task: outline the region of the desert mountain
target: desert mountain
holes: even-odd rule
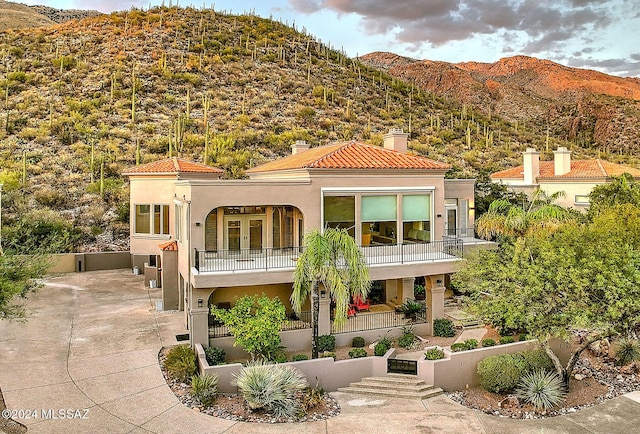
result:
[[[399,56],[391,53],[376,52],[360,57],[363,63],[386,71],[393,76],[414,82],[423,89],[453,98],[484,112],[494,114],[510,120],[533,124],[537,130],[549,129],[551,135],[577,143],[592,144],[603,150],[637,155],[640,150],[638,122],[640,113],[640,79],[616,77],[594,71],[567,67],[550,61],[524,56],[504,58],[494,63],[465,62],[456,64],[426,60],[417,60]]]
[[[99,15],[100,13],[96,11],[74,10],[63,10],[45,6],[29,6],[19,3],[9,2],[0,0],[0,30],[23,28],[30,28],[47,26],[75,19],[81,19],[86,17]]]
[[[547,154],[558,146],[572,147],[576,159],[599,154],[593,141],[568,141],[542,127],[483,113],[480,104],[462,103],[448,91],[427,91],[417,79],[400,79],[349,57],[294,25],[250,15],[236,16],[208,9],[156,7],[148,11],[136,10],[96,16],[35,29],[12,29],[0,32],[0,50],[4,60],[0,74],[0,181],[3,185],[3,247],[30,230],[42,232],[72,224],[80,233],[83,249],[126,248],[129,209],[127,186],[121,175],[123,168],[176,154],[225,169],[226,177],[242,177],[245,169],[289,153],[294,140],[305,140],[314,146],[354,139],[380,144],[389,128],[399,127],[410,133],[410,151],[452,164],[451,177],[477,176],[518,164],[524,149],[533,145]],[[619,162],[631,162],[631,156],[616,152],[601,156]],[[65,249],[77,245],[73,232]]]

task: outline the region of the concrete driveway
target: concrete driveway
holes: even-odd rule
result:
[[[27,305],[32,314],[27,323],[0,322],[0,384],[7,407],[20,417],[15,419],[27,426],[29,433],[172,433],[180,432],[225,433],[263,433],[286,432],[325,433],[428,433],[432,432],[473,433],[634,433],[640,425],[640,391],[567,416],[534,421],[512,420],[494,417],[462,407],[443,396],[422,402],[398,399],[382,399],[339,393],[332,393],[342,407],[342,415],[325,421],[300,424],[252,424],[225,420],[204,415],[184,407],[175,397],[164,381],[158,363],[157,355],[160,347],[178,344],[174,335],[186,332],[182,325],[182,312],[155,312],[155,300],[160,297],[159,290],[144,288],[142,277],[131,274],[130,269],[70,274],[48,279],[46,286],[28,300]]]

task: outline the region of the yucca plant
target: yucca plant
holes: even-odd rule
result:
[[[623,337],[616,341],[613,347],[615,364],[620,365],[625,365],[630,363],[634,361],[640,361],[640,344],[638,340],[626,337]]]
[[[563,382],[556,373],[543,370],[535,370],[524,375],[521,379],[516,394],[517,397],[532,405],[538,410],[547,410],[559,404],[565,397],[565,392]]]
[[[301,372],[289,366],[268,364],[261,360],[250,362],[238,373],[233,375],[233,382],[239,389],[251,410],[257,410],[262,409],[278,417],[290,417],[295,415],[300,411],[301,405],[297,395],[309,385]]]
[[[192,395],[197,399],[198,399],[203,406],[208,407],[214,402],[218,389],[218,374],[211,375],[209,374],[199,374],[192,377],[192,381],[191,385],[192,389]]]

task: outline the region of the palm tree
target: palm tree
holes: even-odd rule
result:
[[[514,237],[520,237],[536,233],[540,231],[553,231],[564,222],[572,218],[571,212],[553,202],[567,195],[562,191],[548,195],[539,188],[533,191],[532,199],[527,208],[515,205],[508,201],[503,199],[496,200],[491,203],[486,213],[479,218],[476,223],[477,234],[486,239],[491,239],[498,235]]]
[[[334,321],[338,324],[342,323],[346,320],[348,304],[351,296],[360,296],[365,300],[370,287],[369,271],[363,254],[353,239],[345,229],[339,229],[328,228],[322,233],[318,230],[313,230],[306,234],[304,241],[305,249],[298,259],[294,275],[293,292],[290,298],[292,306],[295,312],[300,313],[303,304],[309,297],[312,305],[312,358],[318,358],[318,351],[319,285],[323,285],[336,305]]]

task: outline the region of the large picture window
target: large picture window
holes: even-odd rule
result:
[[[402,207],[403,223],[402,227],[403,233],[403,239],[405,243],[426,243],[431,241],[431,233],[430,229],[431,195],[403,195],[402,200]]]
[[[363,245],[366,245],[368,239],[367,234],[370,234],[371,243],[386,244],[394,244],[397,240],[397,195],[379,195],[374,196],[361,196],[361,214],[363,241]]]
[[[347,229],[352,236],[355,236],[355,196],[324,196],[324,223],[326,227]]]
[[[169,235],[169,205],[143,204],[137,204],[135,207],[135,234]]]

